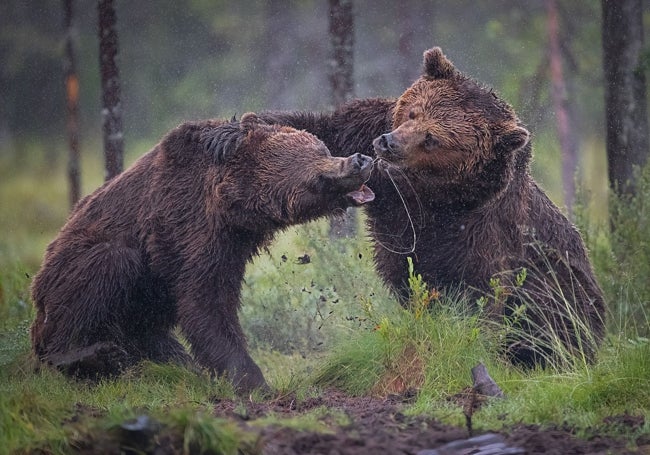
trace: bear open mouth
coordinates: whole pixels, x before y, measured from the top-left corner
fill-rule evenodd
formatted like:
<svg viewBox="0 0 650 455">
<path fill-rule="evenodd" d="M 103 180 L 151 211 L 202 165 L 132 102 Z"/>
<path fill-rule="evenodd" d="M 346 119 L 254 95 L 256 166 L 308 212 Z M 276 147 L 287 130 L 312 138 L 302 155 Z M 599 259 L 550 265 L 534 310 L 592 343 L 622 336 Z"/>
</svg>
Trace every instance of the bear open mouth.
<svg viewBox="0 0 650 455">
<path fill-rule="evenodd" d="M 368 187 L 363 183 L 360 188 L 357 190 L 347 193 L 347 196 L 351 198 L 356 203 L 360 205 L 374 200 L 375 196 L 374 192 Z"/>
</svg>

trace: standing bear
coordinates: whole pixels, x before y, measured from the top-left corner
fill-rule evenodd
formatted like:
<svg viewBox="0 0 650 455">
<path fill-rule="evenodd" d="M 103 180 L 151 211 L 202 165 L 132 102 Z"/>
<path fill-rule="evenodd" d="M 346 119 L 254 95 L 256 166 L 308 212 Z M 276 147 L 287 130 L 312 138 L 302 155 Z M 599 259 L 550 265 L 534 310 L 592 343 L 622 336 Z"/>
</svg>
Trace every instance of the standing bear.
<svg viewBox="0 0 650 455">
<path fill-rule="evenodd" d="M 437 47 L 424 52 L 423 75 L 397 99 L 366 99 L 350 101 L 332 113 L 291 112 L 268 112 L 260 115 L 267 121 L 306 130 L 316 135 L 338 156 L 359 152 L 379 157 L 384 166 L 377 166 L 369 182 L 376 194 L 376 201 L 366 207 L 368 226 L 374 239 L 376 270 L 405 303 L 408 296 L 407 255 L 412 257 L 414 269 L 430 285 L 442 291 L 456 291 L 463 289 L 472 302 L 477 302 L 511 329 L 507 343 L 507 353 L 514 362 L 532 365 L 573 354 L 591 361 L 604 334 L 605 305 L 602 292 L 595 278 L 582 240 L 577 230 L 536 184 L 530 173 L 531 147 L 529 133 L 521 124 L 512 108 L 492 91 L 459 72 Z"/>
<path fill-rule="evenodd" d="M 183 124 L 168 133 L 159 144 L 122 173 L 79 202 L 55 240 L 47 247 L 44 262 L 32 285 L 32 296 L 37 312 L 31 331 L 33 349 L 38 358 L 74 376 L 93 377 L 115 374 L 140 360 L 190 362 L 190 358 L 172 331 L 178 325 L 199 365 L 217 374 L 226 374 L 240 392 L 267 387 L 260 369 L 249 356 L 237 313 L 240 303 L 240 290 L 247 262 L 281 229 L 373 200 L 373 192 L 364 185 L 373 167 L 371 158 L 355 153 L 346 158 L 333 158 L 324 144 L 311 134 L 284 126 L 267 125 L 249 112 L 238 122 L 205 121 Z"/>
</svg>

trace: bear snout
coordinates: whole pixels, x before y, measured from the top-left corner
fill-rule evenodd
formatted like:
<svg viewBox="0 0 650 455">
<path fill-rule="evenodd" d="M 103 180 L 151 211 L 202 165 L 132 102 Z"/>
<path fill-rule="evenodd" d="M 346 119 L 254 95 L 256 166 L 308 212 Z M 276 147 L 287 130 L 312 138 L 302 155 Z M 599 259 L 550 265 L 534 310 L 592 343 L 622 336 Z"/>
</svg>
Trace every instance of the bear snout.
<svg viewBox="0 0 650 455">
<path fill-rule="evenodd" d="M 370 174 L 372 167 L 373 160 L 371 157 L 358 153 L 356 153 L 350 157 L 352 168 L 355 172 L 361 174 L 365 180 Z"/>
<path fill-rule="evenodd" d="M 356 153 L 346 158 L 341 158 L 340 166 L 337 177 L 343 181 L 349 181 L 349 183 L 353 184 L 367 180 L 369 177 L 373 167 L 373 160 L 371 157 L 358 153 Z"/>
<path fill-rule="evenodd" d="M 334 185 L 340 190 L 345 192 L 345 199 L 348 205 L 360 205 L 373 201 L 375 196 L 372 190 L 364 184 L 370 177 L 373 167 L 373 158 L 359 153 L 355 153 L 347 158 L 334 158 L 340 161 L 340 167 L 334 180 Z"/>
<path fill-rule="evenodd" d="M 373 141 L 373 146 L 375 151 L 379 157 L 384 157 L 389 156 L 393 154 L 397 151 L 398 147 L 394 137 L 392 133 L 385 133 L 380 136 Z"/>
</svg>

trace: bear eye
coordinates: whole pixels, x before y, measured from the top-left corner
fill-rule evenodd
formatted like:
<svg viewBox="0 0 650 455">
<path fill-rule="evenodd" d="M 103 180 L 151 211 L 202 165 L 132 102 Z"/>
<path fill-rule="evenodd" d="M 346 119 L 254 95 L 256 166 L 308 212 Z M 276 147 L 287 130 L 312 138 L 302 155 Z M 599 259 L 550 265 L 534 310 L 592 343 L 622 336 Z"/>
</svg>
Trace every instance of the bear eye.
<svg viewBox="0 0 650 455">
<path fill-rule="evenodd" d="M 410 110 L 408 114 L 408 116 L 409 120 L 413 120 L 415 119 L 417 115 L 415 111 L 414 110 Z"/>
<path fill-rule="evenodd" d="M 424 147 L 428 150 L 431 150 L 439 146 L 439 142 L 437 138 L 432 135 L 431 133 L 427 132 L 423 143 Z"/>
</svg>

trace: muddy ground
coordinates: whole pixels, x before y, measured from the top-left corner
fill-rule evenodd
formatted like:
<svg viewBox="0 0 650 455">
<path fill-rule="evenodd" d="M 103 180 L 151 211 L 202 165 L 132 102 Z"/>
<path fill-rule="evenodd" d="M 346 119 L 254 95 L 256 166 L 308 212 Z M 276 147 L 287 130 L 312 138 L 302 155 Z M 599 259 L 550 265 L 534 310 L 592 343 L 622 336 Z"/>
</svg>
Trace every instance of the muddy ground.
<svg viewBox="0 0 650 455">
<path fill-rule="evenodd" d="M 407 417 L 401 412 L 410 397 L 393 397 L 386 399 L 363 397 L 349 397 L 332 389 L 323 396 L 297 403 L 289 397 L 269 403 L 247 403 L 245 416 L 230 400 L 217 403 L 216 414 L 249 421 L 272 412 L 278 415 L 297 415 L 322 406 L 345 413 L 349 418 L 350 424 L 337 428 L 333 434 L 323 434 L 271 428 L 265 429 L 262 436 L 265 454 L 425 454 L 429 455 L 446 454 L 480 454 L 515 453 L 538 454 L 589 454 L 626 453 L 625 441 L 598 437 L 585 440 L 574 437 L 569 431 L 559 429 L 543 430 L 533 426 L 518 426 L 503 434 L 476 435 L 468 443 L 469 435 L 467 429 L 451 427 L 429 419 Z M 629 425 L 639 425 L 638 420 L 630 419 Z M 650 444 L 645 449 L 650 450 Z"/>
<path fill-rule="evenodd" d="M 451 427 L 432 419 L 407 417 L 402 413 L 407 402 L 413 398 L 395 396 L 385 399 L 366 397 L 350 397 L 336 390 L 331 390 L 319 397 L 298 400 L 290 396 L 264 402 L 247 402 L 228 400 L 216 400 L 214 416 L 227 418 L 237 423 L 242 429 L 256 436 L 244 453 L 278 454 L 326 454 L 330 455 L 393 454 L 443 455 L 458 454 L 494 455 L 499 454 L 650 454 L 650 437 L 637 438 L 634 449 L 627 447 L 628 441 L 611 437 L 593 436 L 587 439 L 578 438 L 567 428 L 542 429 L 531 425 L 522 425 L 494 433 L 476 433 L 471 439 L 466 428 Z M 95 435 L 76 444 L 76 451 L 83 453 L 151 453 L 160 455 L 184 452 L 180 436 L 163 430 L 149 436 L 148 442 L 142 443 L 142 435 L 136 431 L 125 437 L 123 430 L 121 438 Z M 272 425 L 260 426 L 255 420 L 272 414 L 280 418 L 297 417 L 320 409 L 319 419 L 330 428 L 329 432 L 303 431 Z M 606 423 L 627 432 L 644 424 L 643 416 L 612 416 Z M 191 453 L 202 453 L 198 447 L 189 447 Z M 127 448 L 144 444 L 133 451 Z"/>
</svg>

